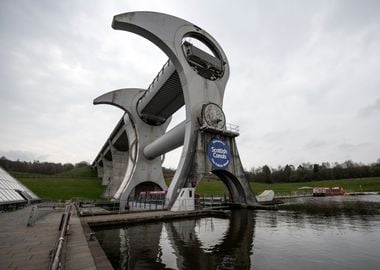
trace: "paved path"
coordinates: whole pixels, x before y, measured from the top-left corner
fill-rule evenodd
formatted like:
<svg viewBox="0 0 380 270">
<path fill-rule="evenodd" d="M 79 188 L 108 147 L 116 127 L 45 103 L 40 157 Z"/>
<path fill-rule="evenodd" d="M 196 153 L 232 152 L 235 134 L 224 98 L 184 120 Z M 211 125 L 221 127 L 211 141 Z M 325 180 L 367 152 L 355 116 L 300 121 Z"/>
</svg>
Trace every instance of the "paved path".
<svg viewBox="0 0 380 270">
<path fill-rule="evenodd" d="M 70 224 L 69 233 L 67 242 L 65 258 L 65 270 L 79 270 L 83 269 L 84 270 L 97 269 L 89 248 L 86 238 L 81 225 L 80 220 L 77 216 L 74 210 L 72 210 L 69 224 Z"/>
<path fill-rule="evenodd" d="M 26 226 L 32 207 L 28 207 L 12 212 L 0 213 L 0 269 L 26 269 L 30 270 L 39 269 L 47 270 L 50 262 L 50 253 L 54 248 L 59 235 L 59 225 L 63 211 L 45 210 L 44 215 L 39 219 L 30 227 Z M 75 213 L 74 208 L 72 208 L 72 215 L 69 223 L 70 227 L 69 233 L 64 247 L 63 256 L 64 265 L 66 270 L 73 270 L 82 269 L 86 270 L 97 269 L 110 269 L 108 260 L 103 258 L 100 262 L 100 267 L 96 267 L 84 232 L 81 225 L 80 220 Z"/>
<path fill-rule="evenodd" d="M 202 209 L 204 210 L 186 211 L 177 212 L 167 211 L 159 211 L 137 212 L 133 212 L 121 214 L 117 214 L 103 215 L 82 217 L 82 220 L 87 223 L 91 226 L 98 226 L 135 224 L 137 223 L 155 221 L 160 221 L 179 218 L 186 218 L 208 216 L 212 215 L 215 216 L 224 216 L 227 214 L 225 212 L 216 210 L 208 209 Z"/>
<path fill-rule="evenodd" d="M 26 226 L 31 209 L 31 207 L 27 207 L 13 212 L 0 213 L 0 269 L 42 269 L 47 270 L 50 260 L 49 253 L 53 249 L 58 236 L 58 227 L 62 212 L 52 212 L 43 217 L 30 227 Z"/>
<path fill-rule="evenodd" d="M 47 270 L 49 265 L 51 252 L 54 248 L 59 235 L 59 225 L 63 211 L 45 210 L 44 215 L 39 219 L 30 227 L 26 226 L 32 207 L 27 207 L 13 212 L 0 213 L 0 269 L 26 269 L 30 270 L 39 269 Z M 66 238 L 62 258 L 66 270 L 93 270 L 97 269 L 106 270 L 113 269 L 101 248 L 96 240 L 92 241 L 87 241 L 92 230 L 88 225 L 130 224 L 135 223 L 187 217 L 198 217 L 203 215 L 218 214 L 223 214 L 222 212 L 209 210 L 182 212 L 159 211 L 149 212 L 132 213 L 116 215 L 93 216 L 82 218 L 83 226 L 80 218 L 76 215 L 76 211 L 72 207 L 72 213 L 69 224 L 70 224 L 69 233 Z"/>
</svg>

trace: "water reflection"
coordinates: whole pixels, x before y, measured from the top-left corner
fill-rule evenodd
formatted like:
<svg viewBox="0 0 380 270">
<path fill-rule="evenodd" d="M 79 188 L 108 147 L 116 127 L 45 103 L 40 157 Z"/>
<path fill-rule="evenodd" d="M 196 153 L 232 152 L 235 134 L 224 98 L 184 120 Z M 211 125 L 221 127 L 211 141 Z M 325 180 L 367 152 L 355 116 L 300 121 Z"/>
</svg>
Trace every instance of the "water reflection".
<svg viewBox="0 0 380 270">
<path fill-rule="evenodd" d="M 310 215 L 303 213 L 292 213 L 287 211 L 271 212 L 266 212 L 262 211 L 256 214 L 255 241 L 254 251 L 251 257 L 252 269 L 290 269 L 294 270 L 299 269 L 340 269 L 344 270 L 353 269 L 378 269 L 380 262 L 378 251 L 380 248 L 380 215 L 370 215 L 364 216 L 356 215 L 348 216 L 337 214 L 337 216 Z"/>
<path fill-rule="evenodd" d="M 255 211 L 233 211 L 229 219 L 211 218 L 181 220 L 164 223 L 147 224 L 119 229 L 110 229 L 97 232 L 97 237 L 115 269 L 250 269 L 250 258 L 253 248 L 255 221 Z"/>
<path fill-rule="evenodd" d="M 185 269 L 224 269 L 232 267 L 239 269 L 249 269 L 250 265 L 250 256 L 252 248 L 254 225 L 254 221 L 253 212 L 247 211 L 233 212 L 229 220 L 223 220 L 219 219 L 214 223 L 212 218 L 207 219 L 193 220 L 191 225 L 189 221 L 180 221 L 164 224 L 172 245 L 176 252 L 177 262 L 176 268 Z"/>
<path fill-rule="evenodd" d="M 343 209 L 332 206 L 334 210 L 326 214 L 322 212 L 292 211 L 294 210 L 265 211 L 233 210 L 229 219 L 209 218 L 182 220 L 167 222 L 143 224 L 126 228 L 108 229 L 96 232 L 98 239 L 115 269 L 293 269 L 377 269 L 380 264 L 378 253 L 380 249 L 380 214 L 364 214 L 361 208 L 354 213 L 346 213 Z M 358 207 L 369 207 L 359 201 Z M 327 203 L 325 199 L 316 203 Z M 348 202 L 348 210 L 353 206 Z M 332 201 L 339 199 L 333 197 Z"/>
<path fill-rule="evenodd" d="M 127 228 L 105 230 L 96 232 L 97 237 L 100 241 L 102 247 L 105 251 L 110 261 L 115 269 L 164 269 L 164 265 L 156 261 L 156 257 L 160 254 L 160 237 L 163 226 L 162 222 L 154 224 L 144 224 L 139 226 L 135 226 Z"/>
<path fill-rule="evenodd" d="M 280 213 L 285 213 L 286 218 L 292 223 L 301 226 L 306 223 L 318 226 L 326 226 L 347 227 L 348 225 L 354 228 L 359 227 L 363 227 L 369 229 L 374 217 L 380 215 L 380 195 L 369 195 L 367 196 L 342 196 L 315 198 L 317 197 L 309 197 L 292 199 L 285 202 L 285 205 L 280 206 L 280 209 L 288 211 L 280 211 Z M 280 215 L 276 215 L 276 219 L 282 216 Z"/>
</svg>

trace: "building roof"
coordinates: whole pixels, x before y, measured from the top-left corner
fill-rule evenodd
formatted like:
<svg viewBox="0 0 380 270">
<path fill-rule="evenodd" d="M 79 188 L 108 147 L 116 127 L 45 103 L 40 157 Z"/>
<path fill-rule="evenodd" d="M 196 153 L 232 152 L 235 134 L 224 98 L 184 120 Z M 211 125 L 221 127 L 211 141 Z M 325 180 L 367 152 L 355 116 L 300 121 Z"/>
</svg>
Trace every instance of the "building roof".
<svg viewBox="0 0 380 270">
<path fill-rule="evenodd" d="M 29 201 L 40 200 L 40 198 L 30 190 L 4 170 L 0 166 L 0 205 L 16 203 L 20 203 Z"/>
</svg>

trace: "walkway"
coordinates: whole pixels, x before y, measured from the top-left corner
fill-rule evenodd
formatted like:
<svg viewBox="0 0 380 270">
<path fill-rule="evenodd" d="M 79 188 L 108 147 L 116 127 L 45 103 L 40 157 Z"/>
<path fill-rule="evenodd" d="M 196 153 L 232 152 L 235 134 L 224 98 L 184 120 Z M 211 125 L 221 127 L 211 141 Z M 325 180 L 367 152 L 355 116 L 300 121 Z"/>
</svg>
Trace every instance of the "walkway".
<svg viewBox="0 0 380 270">
<path fill-rule="evenodd" d="M 59 233 L 59 225 L 63 211 L 49 209 L 45 210 L 44 215 L 39 219 L 31 227 L 26 226 L 32 207 L 28 207 L 12 212 L 0 213 L 0 269 L 26 269 L 30 270 L 39 269 L 48 270 L 50 259 L 50 255 L 55 246 Z M 209 210 L 203 210 L 183 212 L 158 211 L 142 212 L 137 212 L 125 214 L 93 216 L 84 217 L 80 219 L 77 215 L 73 206 L 69 225 L 70 223 L 69 233 L 66 237 L 62 259 L 64 263 L 64 269 L 69 270 L 93 270 L 97 269 L 102 270 L 108 270 L 113 268 L 95 238 L 93 241 L 87 241 L 90 237 L 92 230 L 89 225 L 95 226 L 123 224 L 134 224 L 142 222 L 163 220 L 188 217 L 195 217 L 215 215 L 218 216 L 225 216 L 229 214 L 223 211 Z"/>
<path fill-rule="evenodd" d="M 53 249 L 58 236 L 58 227 L 62 212 L 54 212 L 50 213 L 39 220 L 31 227 L 26 226 L 31 209 L 31 207 L 27 207 L 13 212 L 0 213 L 0 269 L 27 269 L 31 270 L 36 269 L 48 269 L 50 259 L 49 254 L 52 249 Z"/>
<path fill-rule="evenodd" d="M 100 226 L 117 225 L 136 224 L 145 222 L 160 221 L 175 219 L 180 218 L 193 218 L 207 216 L 216 216 L 223 217 L 227 216 L 229 212 L 219 210 L 207 209 L 201 209 L 203 210 L 185 211 L 178 212 L 166 211 L 159 211 L 137 212 L 132 212 L 121 214 L 100 215 L 96 216 L 88 216 L 80 218 L 86 223 L 92 227 Z"/>
<path fill-rule="evenodd" d="M 12 212 L 0 213 L 0 269 L 26 269 L 30 270 L 39 269 L 48 270 L 50 259 L 50 252 L 54 249 L 59 233 L 59 226 L 61 218 L 63 212 L 50 210 L 47 214 L 39 219 L 30 227 L 26 226 L 32 208 L 31 206 Z M 103 259 L 97 268 L 94 261 L 79 218 L 75 213 L 74 208 L 72 208 L 72 215 L 70 219 L 70 228 L 64 248 L 62 261 L 64 261 L 66 270 L 93 269 L 110 269 L 109 262 Z"/>
</svg>

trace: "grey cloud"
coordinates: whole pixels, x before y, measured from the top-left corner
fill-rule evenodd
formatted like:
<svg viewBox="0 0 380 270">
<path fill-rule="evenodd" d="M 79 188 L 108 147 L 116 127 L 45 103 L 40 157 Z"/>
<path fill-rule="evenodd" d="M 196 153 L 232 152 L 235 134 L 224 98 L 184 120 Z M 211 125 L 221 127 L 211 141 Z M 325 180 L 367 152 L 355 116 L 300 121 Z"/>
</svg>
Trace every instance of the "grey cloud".
<svg viewBox="0 0 380 270">
<path fill-rule="evenodd" d="M 330 16 L 326 18 L 325 24 L 328 29 L 336 34 L 346 31 L 350 32 L 359 31 L 366 27 L 374 25 L 379 27 L 378 20 L 378 16 L 380 9 L 380 2 L 376 0 L 364 0 L 359 3 L 355 0 L 344 0 L 340 1 L 335 1 L 331 6 L 333 7 L 333 11 Z"/>
<path fill-rule="evenodd" d="M 0 156 L 5 156 L 7 159 L 12 160 L 31 161 L 35 161 L 46 160 L 47 156 L 46 155 L 42 155 L 35 153 L 27 151 L 17 150 L 13 150 L 9 151 L 5 151 L 7 152 L 1 151 L 0 152 Z"/>
<path fill-rule="evenodd" d="M 352 143 L 343 143 L 338 145 L 338 149 L 342 151 L 348 152 L 355 151 L 362 149 L 364 147 L 368 147 L 368 143 L 350 144 Z"/>
<path fill-rule="evenodd" d="M 313 140 L 309 142 L 304 146 L 306 150 L 310 150 L 323 148 L 327 146 L 328 145 L 327 141 L 317 140 Z"/>
<path fill-rule="evenodd" d="M 380 97 L 378 98 L 373 103 L 373 104 L 367 106 L 360 109 L 357 114 L 358 114 L 359 117 L 367 117 L 371 116 L 376 113 L 379 113 L 380 111 Z"/>
<path fill-rule="evenodd" d="M 224 100 L 224 108 L 228 122 L 240 125 L 239 150 L 246 167 L 259 166 L 265 163 L 272 165 L 319 161 L 340 161 L 348 158 L 348 152 L 365 162 L 378 158 L 376 154 L 380 149 L 374 138 L 380 131 L 376 119 L 379 103 L 378 91 L 380 84 L 378 77 L 380 33 L 379 1 L 241 1 L 237 4 L 230 1 L 221 1 L 217 4 L 199 1 L 187 6 L 185 1 L 166 2 L 138 1 L 58 1 L 6 1 L 0 1 L 0 124 L 0 151 L 6 153 L 15 149 L 37 153 L 50 160 L 73 162 L 92 160 L 122 113 L 116 108 L 92 105 L 92 100 L 107 91 L 125 87 L 147 87 L 166 59 L 165 55 L 149 42 L 132 34 L 111 29 L 112 15 L 135 10 L 152 10 L 182 17 L 197 24 L 212 34 L 226 51 L 231 65 L 231 74 Z M 165 166 L 175 167 L 177 159 L 167 156 Z M 357 147 L 350 147 L 340 142 L 349 142 Z M 353 127 L 361 127 L 353 133 Z M 365 122 L 361 121 L 364 116 L 368 118 Z"/>
</svg>

